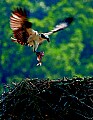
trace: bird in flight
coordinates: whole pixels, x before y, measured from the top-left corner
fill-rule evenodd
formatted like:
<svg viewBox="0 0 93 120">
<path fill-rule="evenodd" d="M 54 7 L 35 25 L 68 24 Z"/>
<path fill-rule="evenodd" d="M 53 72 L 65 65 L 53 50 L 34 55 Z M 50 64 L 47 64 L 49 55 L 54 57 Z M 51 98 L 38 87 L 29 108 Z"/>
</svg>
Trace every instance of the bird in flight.
<svg viewBox="0 0 93 120">
<path fill-rule="evenodd" d="M 49 36 L 54 33 L 64 29 L 68 27 L 72 22 L 73 21 L 73 17 L 69 17 L 63 20 L 63 22 L 58 25 L 56 25 L 54 29 L 53 29 L 49 32 L 45 33 L 41 32 L 43 33 L 39 33 L 39 32 L 34 30 L 32 27 L 32 22 L 29 22 L 28 17 L 27 11 L 26 9 L 18 8 L 13 11 L 12 12 L 10 18 L 10 26 L 13 31 L 13 37 L 11 37 L 11 40 L 14 42 L 16 42 L 22 45 L 32 46 L 33 48 L 33 52 L 35 52 L 37 56 L 38 63 L 37 66 L 42 64 L 42 62 L 41 62 L 43 55 L 44 57 L 44 52 L 38 52 L 37 50 L 38 46 L 44 42 L 45 41 L 51 42 L 50 41 L 50 40 Z"/>
</svg>

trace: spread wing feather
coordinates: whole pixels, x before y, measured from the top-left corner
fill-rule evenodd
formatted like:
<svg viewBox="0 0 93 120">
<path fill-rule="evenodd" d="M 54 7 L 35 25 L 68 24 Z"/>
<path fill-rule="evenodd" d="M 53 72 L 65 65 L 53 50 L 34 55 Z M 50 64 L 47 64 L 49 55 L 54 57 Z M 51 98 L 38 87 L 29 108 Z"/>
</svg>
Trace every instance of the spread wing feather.
<svg viewBox="0 0 93 120">
<path fill-rule="evenodd" d="M 22 45 L 27 45 L 28 43 L 27 44 L 27 40 L 29 36 L 29 35 L 27 31 L 27 28 L 31 28 L 32 24 L 32 23 L 28 21 L 27 11 L 24 9 L 24 10 L 21 8 L 17 8 L 16 10 L 12 11 L 12 13 L 10 17 L 10 26 L 13 31 L 13 33 L 15 40 L 12 40 L 19 43 Z"/>
<path fill-rule="evenodd" d="M 72 22 L 73 21 L 73 17 L 69 17 L 65 19 L 61 24 L 57 25 L 56 26 L 54 29 L 47 33 L 44 34 L 46 35 L 51 35 L 51 34 L 59 31 L 64 29 L 69 26 Z"/>
</svg>

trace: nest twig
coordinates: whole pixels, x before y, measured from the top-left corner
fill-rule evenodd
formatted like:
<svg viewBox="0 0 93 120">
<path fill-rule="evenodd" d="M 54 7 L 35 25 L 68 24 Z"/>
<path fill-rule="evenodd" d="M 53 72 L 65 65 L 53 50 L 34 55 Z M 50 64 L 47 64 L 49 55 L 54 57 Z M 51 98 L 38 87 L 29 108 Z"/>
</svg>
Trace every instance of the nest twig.
<svg viewBox="0 0 93 120">
<path fill-rule="evenodd" d="M 12 83 L 13 87 L 5 85 L 9 89 L 8 92 L 4 92 L 1 97 L 0 104 L 0 118 L 3 120 L 48 120 L 71 120 L 69 119 L 77 120 L 81 120 L 79 119 L 86 120 L 93 120 L 93 79 L 92 77 L 82 78 L 75 77 L 71 79 L 66 78 L 55 80 L 49 80 L 30 79 L 26 79 L 19 83 Z"/>
</svg>

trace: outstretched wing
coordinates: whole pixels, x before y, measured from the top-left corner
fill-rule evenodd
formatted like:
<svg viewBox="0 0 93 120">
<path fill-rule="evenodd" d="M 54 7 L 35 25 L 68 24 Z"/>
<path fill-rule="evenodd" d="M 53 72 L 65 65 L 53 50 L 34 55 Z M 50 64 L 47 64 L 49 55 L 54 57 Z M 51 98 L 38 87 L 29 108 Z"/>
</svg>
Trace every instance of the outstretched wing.
<svg viewBox="0 0 93 120">
<path fill-rule="evenodd" d="M 72 23 L 73 19 L 73 17 L 69 17 L 65 19 L 61 24 L 57 25 L 56 26 L 54 29 L 47 33 L 43 33 L 46 35 L 51 35 L 53 33 L 57 32 L 66 28 Z"/>
<path fill-rule="evenodd" d="M 27 42 L 28 36 L 29 38 L 29 33 L 27 32 L 27 28 L 31 28 L 32 24 L 32 23 L 28 21 L 27 11 L 24 9 L 24 10 L 21 8 L 17 8 L 17 9 L 13 11 L 10 17 L 10 26 L 13 31 L 13 34 L 15 39 L 12 38 L 13 41 L 16 42 L 20 43 L 22 45 L 27 45 L 28 43 Z"/>
</svg>

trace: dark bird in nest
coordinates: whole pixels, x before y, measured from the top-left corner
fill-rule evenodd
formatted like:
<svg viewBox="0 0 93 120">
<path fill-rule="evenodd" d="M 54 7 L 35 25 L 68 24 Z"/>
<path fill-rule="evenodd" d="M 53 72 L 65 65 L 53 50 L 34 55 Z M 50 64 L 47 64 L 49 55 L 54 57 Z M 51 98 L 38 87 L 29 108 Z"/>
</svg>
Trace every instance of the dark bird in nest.
<svg viewBox="0 0 93 120">
<path fill-rule="evenodd" d="M 27 12 L 27 10 L 20 8 L 18 8 L 13 11 L 12 12 L 10 18 L 10 26 L 13 31 L 13 37 L 11 37 L 11 40 L 14 42 L 16 42 L 22 45 L 32 46 L 33 48 L 33 52 L 35 52 L 37 56 L 37 59 L 39 63 L 36 65 L 41 65 L 41 60 L 44 55 L 44 52 L 37 52 L 37 50 L 38 46 L 44 42 L 45 41 L 51 42 L 50 41 L 49 36 L 52 34 L 61 30 L 63 30 L 71 24 L 73 20 L 73 17 L 69 17 L 63 20 L 63 22 L 58 25 L 56 25 L 54 29 L 53 28 L 50 32 L 44 33 L 39 33 L 39 32 L 34 30 L 33 28 L 32 30 L 32 24 L 33 23 L 29 22 Z"/>
</svg>

